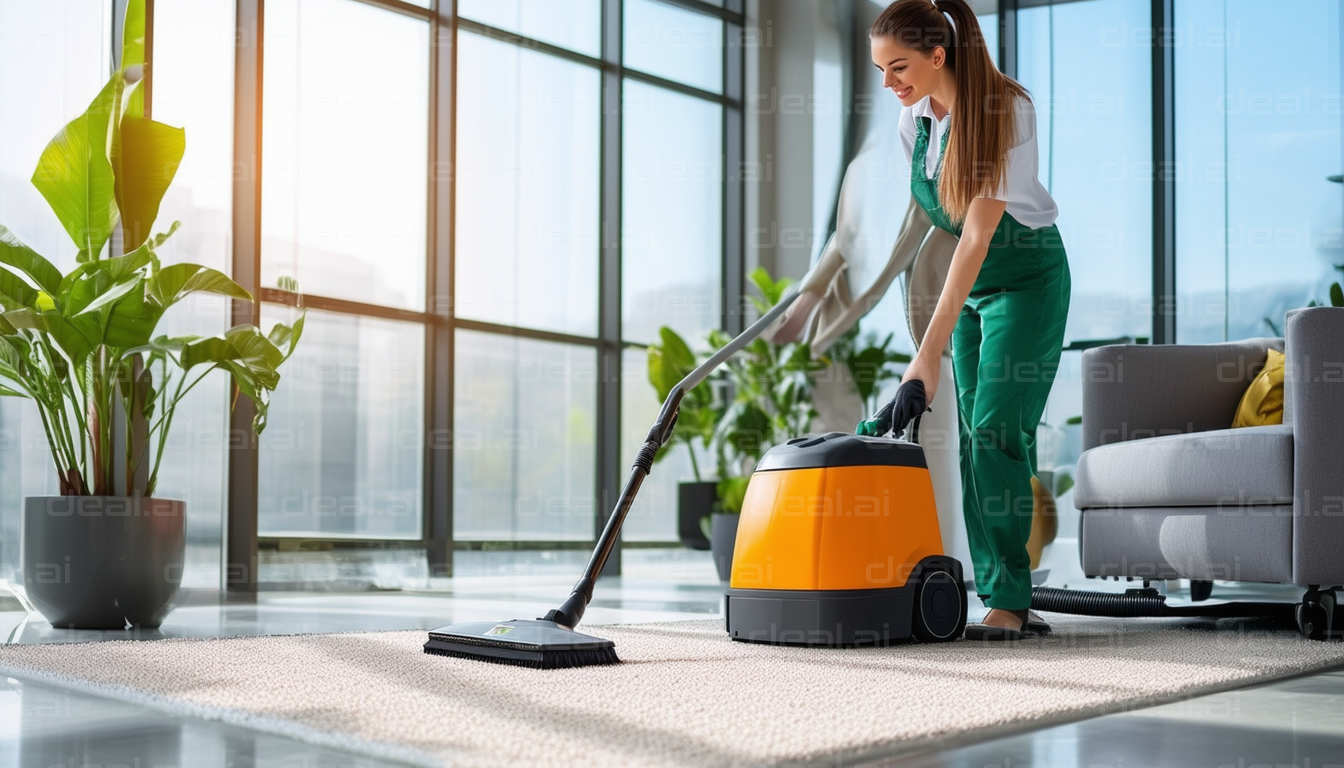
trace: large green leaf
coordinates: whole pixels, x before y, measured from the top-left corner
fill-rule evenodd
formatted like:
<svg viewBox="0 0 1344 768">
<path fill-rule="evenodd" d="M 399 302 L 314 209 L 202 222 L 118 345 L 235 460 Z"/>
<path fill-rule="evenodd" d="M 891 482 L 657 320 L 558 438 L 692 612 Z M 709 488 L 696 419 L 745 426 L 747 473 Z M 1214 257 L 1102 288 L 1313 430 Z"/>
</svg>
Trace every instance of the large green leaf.
<svg viewBox="0 0 1344 768">
<path fill-rule="evenodd" d="M 97 262 L 97 267 L 107 273 L 113 281 L 119 283 L 127 280 L 144 267 L 154 261 L 156 257 L 147 243 L 138 246 L 131 252 L 121 256 Z"/>
<path fill-rule="evenodd" d="M 55 293 L 61 281 L 61 273 L 55 266 L 21 242 L 10 230 L 0 224 L 0 263 L 15 268 L 25 275 L 40 288 L 50 293 Z"/>
<path fill-rule="evenodd" d="M 30 309 L 23 309 L 5 313 L 4 317 L 15 329 L 28 329 L 40 331 L 49 335 L 73 362 L 79 363 L 89 356 L 93 342 L 72 322 L 55 311 L 40 312 Z"/>
<path fill-rule="evenodd" d="M 121 300 L 112 305 L 106 317 L 103 334 L 104 343 L 115 349 L 123 349 L 141 346 L 148 344 L 163 313 L 162 308 L 146 300 L 142 282 Z"/>
<path fill-rule="evenodd" d="M 282 362 L 289 359 L 296 349 L 303 332 L 306 316 L 306 311 L 296 319 L 291 327 L 280 323 L 275 324 L 267 338 L 275 346 L 283 351 Z"/>
<path fill-rule="evenodd" d="M 278 383 L 279 377 L 274 371 L 284 362 L 284 353 L 278 348 L 253 325 L 238 325 L 226 331 L 225 337 L 232 343 L 239 354 L 239 359 L 247 365 L 264 385 L 271 390 Z"/>
<path fill-rule="evenodd" d="M 0 267 L 0 305 L 7 309 L 32 308 L 36 302 L 38 292 L 17 276 Z"/>
<path fill-rule="evenodd" d="M 151 277 L 147 287 L 151 296 L 165 309 L 191 293 L 202 292 L 218 294 L 248 301 L 252 300 L 251 294 L 227 276 L 217 270 L 194 264 L 174 264 L 160 270 Z"/>
<path fill-rule="evenodd" d="M 102 311 L 109 306 L 118 302 L 138 288 L 142 287 L 143 281 L 137 279 L 111 284 L 107 289 L 102 291 L 88 304 L 78 311 L 77 315 L 85 315 Z M 86 286 L 93 281 L 85 281 Z"/>
<path fill-rule="evenodd" d="M 683 339 L 671 328 L 664 326 L 660 329 L 661 345 L 652 345 L 648 347 L 648 379 L 656 390 L 659 400 L 665 400 L 673 387 L 695 368 L 695 356 Z"/>
<path fill-rule="evenodd" d="M 44 149 L 31 181 L 47 201 L 76 246 L 91 259 L 97 258 L 116 224 L 117 216 L 113 170 L 107 151 L 108 134 L 115 100 L 122 82 L 120 73 L 114 75 L 85 112 L 65 126 Z"/>
<path fill-rule="evenodd" d="M 18 397 L 25 398 L 28 396 L 21 392 L 13 390 L 3 385 L 0 385 L 0 396 Z"/>
<path fill-rule="evenodd" d="M 253 430 L 258 434 L 265 428 L 270 393 L 279 385 L 280 377 L 275 368 L 285 359 L 285 354 L 253 325 L 240 325 L 230 329 L 223 337 L 211 337 L 194 340 L 184 345 L 181 350 L 181 364 L 186 371 L 200 364 L 214 364 L 229 371 L 239 392 L 254 402 L 257 412 L 253 422 Z M 297 339 L 296 333 L 290 333 L 291 344 Z M 301 323 L 295 324 L 301 335 Z"/>
<path fill-rule="evenodd" d="M 136 249 L 149 238 L 163 197 L 172 181 L 185 151 L 185 134 L 183 130 L 141 117 L 128 115 L 122 119 L 120 127 L 120 147 L 115 166 L 115 188 L 116 200 L 121 216 L 125 249 Z"/>
</svg>

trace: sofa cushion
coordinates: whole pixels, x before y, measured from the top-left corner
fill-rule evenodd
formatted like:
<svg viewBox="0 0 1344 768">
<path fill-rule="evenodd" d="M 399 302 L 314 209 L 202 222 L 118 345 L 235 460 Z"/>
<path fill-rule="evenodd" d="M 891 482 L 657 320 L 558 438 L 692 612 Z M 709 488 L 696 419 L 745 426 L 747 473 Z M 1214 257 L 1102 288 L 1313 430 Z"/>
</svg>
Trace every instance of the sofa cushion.
<svg viewBox="0 0 1344 768">
<path fill-rule="evenodd" d="M 1293 583 L 1292 542 L 1293 506 L 1287 505 L 1232 507 L 1190 507 L 1090 509 L 1082 513 L 1080 524 L 1080 557 L 1085 576 L 1126 576 L 1155 579 L 1178 578 L 1284 583 Z"/>
<path fill-rule="evenodd" d="M 1136 439 L 1094 447 L 1081 453 L 1072 496 L 1078 510 L 1101 507 L 1151 507 L 1275 505 L 1293 503 L 1293 440 L 1291 423 L 1217 430 Z"/>
</svg>

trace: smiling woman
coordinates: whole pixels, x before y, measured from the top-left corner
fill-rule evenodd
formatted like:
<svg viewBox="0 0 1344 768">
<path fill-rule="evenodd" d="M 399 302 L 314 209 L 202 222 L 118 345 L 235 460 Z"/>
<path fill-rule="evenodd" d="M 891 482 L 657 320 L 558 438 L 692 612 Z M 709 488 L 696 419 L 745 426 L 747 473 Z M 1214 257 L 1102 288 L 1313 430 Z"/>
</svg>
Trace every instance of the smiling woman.
<svg viewBox="0 0 1344 768">
<path fill-rule="evenodd" d="M 1027 547 L 1035 498 L 1031 482 L 1036 470 L 1036 433 L 1058 366 L 1071 291 L 1070 265 L 1054 222 L 1058 209 L 1037 178 L 1034 115 L 1027 89 L 995 68 L 974 13 L 965 0 L 897 0 L 877 18 L 869 33 L 873 62 L 883 73 L 883 87 L 895 93 L 904 106 L 899 123 L 903 147 L 911 166 L 911 194 L 933 224 L 959 238 L 937 305 L 902 382 L 920 381 L 930 404 L 934 403 L 942 353 L 951 337 L 959 425 L 963 509 L 978 595 L 992 609 L 981 623 L 966 626 L 968 640 L 1017 640 L 1026 628 L 1031 594 L 1030 558 Z"/>
</svg>

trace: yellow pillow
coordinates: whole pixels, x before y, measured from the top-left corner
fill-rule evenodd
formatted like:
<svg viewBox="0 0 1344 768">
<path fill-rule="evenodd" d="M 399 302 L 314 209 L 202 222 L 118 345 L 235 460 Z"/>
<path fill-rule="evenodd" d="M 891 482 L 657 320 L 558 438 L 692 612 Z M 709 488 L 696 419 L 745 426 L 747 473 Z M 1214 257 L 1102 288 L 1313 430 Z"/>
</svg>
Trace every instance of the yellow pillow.
<svg viewBox="0 0 1344 768">
<path fill-rule="evenodd" d="M 1267 351 L 1266 361 L 1263 369 L 1249 385 L 1238 406 L 1232 427 L 1260 426 L 1283 423 L 1284 377 L 1284 354 L 1272 348 Z"/>
</svg>

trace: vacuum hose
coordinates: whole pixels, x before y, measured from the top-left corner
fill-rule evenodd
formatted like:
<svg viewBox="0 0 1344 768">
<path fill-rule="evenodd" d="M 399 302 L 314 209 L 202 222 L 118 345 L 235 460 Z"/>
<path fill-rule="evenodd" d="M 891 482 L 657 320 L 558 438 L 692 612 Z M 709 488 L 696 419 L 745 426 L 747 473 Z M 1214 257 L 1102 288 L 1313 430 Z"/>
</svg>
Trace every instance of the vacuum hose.
<svg viewBox="0 0 1344 768">
<path fill-rule="evenodd" d="M 1033 589 L 1031 607 L 1038 610 L 1079 615 L 1114 617 L 1162 616 L 1166 608 L 1165 598 L 1154 591 L 1134 592 L 1120 594 L 1042 587 Z"/>
</svg>

